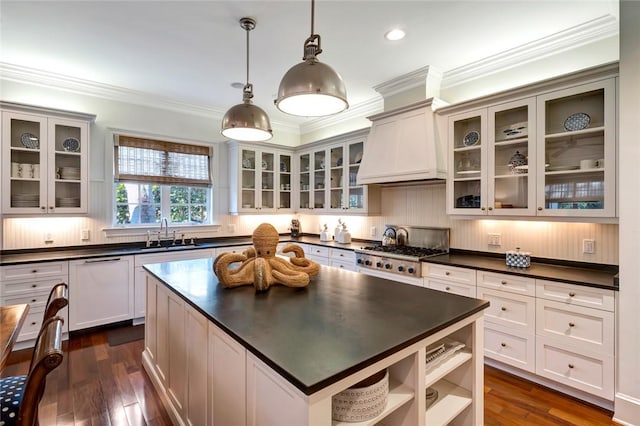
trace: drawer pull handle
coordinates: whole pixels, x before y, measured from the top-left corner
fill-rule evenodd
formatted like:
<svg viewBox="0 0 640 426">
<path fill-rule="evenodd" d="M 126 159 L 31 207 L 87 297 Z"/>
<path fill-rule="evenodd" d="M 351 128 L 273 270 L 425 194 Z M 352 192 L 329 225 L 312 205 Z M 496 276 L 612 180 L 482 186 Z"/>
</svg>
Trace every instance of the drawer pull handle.
<svg viewBox="0 0 640 426">
<path fill-rule="evenodd" d="M 451 274 L 449 273 L 451 272 L 447 271 L 446 270 L 445 275 L 449 276 Z"/>
<path fill-rule="evenodd" d="M 506 285 L 507 283 L 507 281 L 506 280 L 502 280 L 501 283 L 502 285 Z"/>
<path fill-rule="evenodd" d="M 569 327 L 575 327 L 575 323 L 571 322 L 568 323 Z"/>
<path fill-rule="evenodd" d="M 572 364 L 568 364 L 568 368 L 571 369 L 575 368 L 574 367 L 574 365 Z"/>
<path fill-rule="evenodd" d="M 450 287 L 448 286 L 444 289 L 447 291 L 451 290 L 450 289 Z"/>
<path fill-rule="evenodd" d="M 108 262 L 116 262 L 122 260 L 119 258 L 112 258 L 108 259 L 104 259 L 90 260 L 85 260 L 85 264 L 93 263 Z"/>
<path fill-rule="evenodd" d="M 501 347 L 506 347 L 507 346 L 506 343 L 502 342 L 501 345 Z"/>
<path fill-rule="evenodd" d="M 507 308 L 503 306 L 502 308 L 501 306 L 501 311 L 506 311 L 507 309 Z"/>
<path fill-rule="evenodd" d="M 574 292 L 570 292 L 569 295 L 570 297 L 574 297 L 576 294 Z"/>
</svg>

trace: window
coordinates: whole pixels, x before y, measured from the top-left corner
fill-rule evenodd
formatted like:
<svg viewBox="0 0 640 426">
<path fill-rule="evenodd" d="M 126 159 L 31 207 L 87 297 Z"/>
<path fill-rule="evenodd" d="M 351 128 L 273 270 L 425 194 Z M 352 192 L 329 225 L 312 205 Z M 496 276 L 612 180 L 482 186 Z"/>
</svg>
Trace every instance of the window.
<svg viewBox="0 0 640 426">
<path fill-rule="evenodd" d="M 189 225 L 210 223 L 211 201 L 211 189 L 210 168 L 211 148 L 202 146 L 183 144 L 117 135 L 114 150 L 115 181 L 114 188 L 114 225 L 134 225 L 159 223 L 166 216 L 171 223 Z"/>
</svg>

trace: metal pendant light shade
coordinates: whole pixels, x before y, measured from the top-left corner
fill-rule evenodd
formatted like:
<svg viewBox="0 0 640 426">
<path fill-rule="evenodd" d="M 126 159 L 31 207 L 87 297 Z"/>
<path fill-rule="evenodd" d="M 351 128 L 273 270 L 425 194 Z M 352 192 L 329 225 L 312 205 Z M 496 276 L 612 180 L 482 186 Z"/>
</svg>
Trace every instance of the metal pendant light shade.
<svg viewBox="0 0 640 426">
<path fill-rule="evenodd" d="M 273 134 L 269 118 L 265 111 L 252 103 L 253 91 L 253 86 L 249 82 L 249 31 L 255 28 L 255 20 L 248 18 L 241 18 L 240 23 L 241 27 L 247 31 L 247 81 L 243 89 L 243 103 L 234 106 L 229 109 L 224 116 L 222 121 L 221 130 L 222 135 L 233 140 L 246 141 L 265 141 L 271 139 Z"/>
<path fill-rule="evenodd" d="M 319 62 L 317 56 L 322 52 L 320 35 L 314 34 L 314 0 L 312 0 L 311 23 L 311 36 L 305 40 L 303 61 L 289 69 L 282 79 L 278 91 L 278 96 L 275 102 L 277 108 L 284 112 L 292 115 L 312 117 L 325 116 L 341 112 L 348 108 L 346 88 L 341 76 L 330 66 Z"/>
</svg>

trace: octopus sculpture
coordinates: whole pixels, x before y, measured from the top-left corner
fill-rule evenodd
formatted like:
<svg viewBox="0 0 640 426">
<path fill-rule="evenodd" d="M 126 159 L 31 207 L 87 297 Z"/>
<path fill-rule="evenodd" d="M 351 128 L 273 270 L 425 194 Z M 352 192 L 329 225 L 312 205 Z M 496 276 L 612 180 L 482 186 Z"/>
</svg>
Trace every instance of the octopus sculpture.
<svg viewBox="0 0 640 426">
<path fill-rule="evenodd" d="M 304 250 L 296 244 L 288 244 L 281 252 L 295 254 L 288 261 L 282 258 L 276 257 L 276 250 L 279 239 L 277 230 L 271 225 L 267 223 L 263 223 L 254 230 L 252 237 L 253 247 L 246 250 L 241 254 L 229 253 L 222 253 L 216 257 L 213 266 L 214 272 L 223 286 L 229 288 L 245 285 L 253 285 L 257 291 L 266 291 L 271 285 L 280 284 L 290 287 L 306 287 L 310 281 L 310 276 L 318 275 L 319 269 L 318 264 L 304 257 Z M 232 263 L 241 262 L 239 266 L 229 268 Z"/>
</svg>

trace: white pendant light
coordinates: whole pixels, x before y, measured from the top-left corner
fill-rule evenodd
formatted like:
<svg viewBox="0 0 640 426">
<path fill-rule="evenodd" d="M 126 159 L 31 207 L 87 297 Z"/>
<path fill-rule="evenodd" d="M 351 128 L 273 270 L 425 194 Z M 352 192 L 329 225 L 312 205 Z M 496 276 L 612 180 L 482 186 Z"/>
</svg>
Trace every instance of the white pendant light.
<svg viewBox="0 0 640 426">
<path fill-rule="evenodd" d="M 256 22 L 251 18 L 241 18 L 240 23 L 241 27 L 246 30 L 246 83 L 243 89 L 243 103 L 235 105 L 229 109 L 223 117 L 221 133 L 226 137 L 234 140 L 245 141 L 265 141 L 271 139 L 273 134 L 269 119 L 265 111 L 252 103 L 253 93 L 253 86 L 249 82 L 249 31 L 255 28 Z"/>
<path fill-rule="evenodd" d="M 314 33 L 314 12 L 315 0 L 311 1 L 311 35 L 305 40 L 303 61 L 289 69 L 282 79 L 279 87 L 277 99 L 274 101 L 278 109 L 291 115 L 311 117 L 325 116 L 341 112 L 348 108 L 345 84 L 339 74 L 331 67 L 318 61 L 317 56 L 322 52 L 320 36 Z"/>
</svg>

